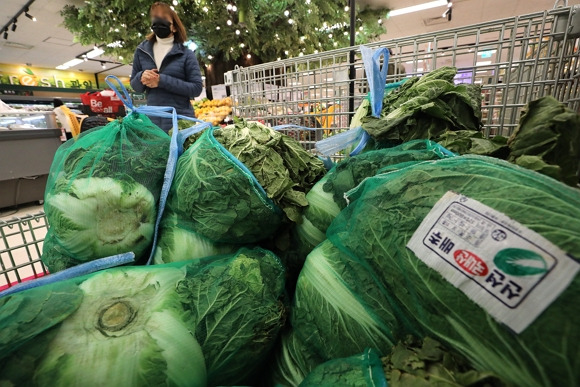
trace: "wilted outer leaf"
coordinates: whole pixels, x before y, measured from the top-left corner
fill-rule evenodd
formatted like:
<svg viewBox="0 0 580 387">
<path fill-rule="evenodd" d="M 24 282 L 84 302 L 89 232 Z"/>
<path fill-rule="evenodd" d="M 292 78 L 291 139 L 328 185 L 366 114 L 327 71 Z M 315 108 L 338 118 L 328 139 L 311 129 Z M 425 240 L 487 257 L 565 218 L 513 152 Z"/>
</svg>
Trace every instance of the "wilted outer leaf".
<svg viewBox="0 0 580 387">
<path fill-rule="evenodd" d="M 578 173 L 580 162 L 580 115 L 568 108 L 550 95 L 531 102 L 524 109 L 518 127 L 509 140 L 510 153 L 510 161 L 526 167 L 530 167 L 539 172 L 547 174 L 575 187 L 579 181 Z M 555 169 L 549 169 L 539 160 L 528 159 L 519 163 L 519 158 L 524 156 L 535 156 L 539 158 L 546 164 L 553 165 Z"/>
<path fill-rule="evenodd" d="M 0 299 L 0 359 L 10 356 L 11 352 L 33 339 L 38 335 L 61 322 L 74 312 L 81 305 L 83 294 L 76 284 L 67 283 L 54 289 L 44 287 L 31 289 L 26 292 L 18 293 Z"/>
<path fill-rule="evenodd" d="M 214 132 L 216 139 L 249 169 L 265 190 L 267 194 L 286 214 L 291 221 L 298 222 L 303 208 L 307 206 L 306 194 L 310 189 L 326 172 L 323 162 L 308 152 L 295 140 L 256 122 L 242 120 L 237 123 Z"/>
<path fill-rule="evenodd" d="M 506 385 L 490 372 L 479 372 L 475 370 L 462 358 L 449 352 L 436 341 L 427 336 L 423 341 L 408 337 L 393 348 L 391 353 L 382 359 L 384 369 L 388 385 L 394 387 L 442 387 L 473 386 L 503 386 Z"/>
</svg>

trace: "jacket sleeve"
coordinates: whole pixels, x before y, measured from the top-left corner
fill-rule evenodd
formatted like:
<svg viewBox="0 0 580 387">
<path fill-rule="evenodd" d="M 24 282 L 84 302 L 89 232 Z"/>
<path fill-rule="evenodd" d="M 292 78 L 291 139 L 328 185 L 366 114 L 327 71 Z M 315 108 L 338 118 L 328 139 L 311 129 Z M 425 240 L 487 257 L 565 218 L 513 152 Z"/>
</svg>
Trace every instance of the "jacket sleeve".
<svg viewBox="0 0 580 387">
<path fill-rule="evenodd" d="M 132 69 L 132 73 L 130 81 L 131 86 L 135 92 L 140 93 L 144 93 L 147 87 L 142 84 L 141 79 L 143 72 L 139 57 L 139 49 L 137 49 L 134 55 L 134 57 Z"/>
<path fill-rule="evenodd" d="M 159 87 L 172 92 L 176 94 L 192 98 L 199 96 L 201 93 L 203 86 L 202 78 L 199 65 L 194 53 L 188 50 L 186 55 L 184 68 L 185 76 L 185 81 L 166 74 L 160 74 Z"/>
</svg>

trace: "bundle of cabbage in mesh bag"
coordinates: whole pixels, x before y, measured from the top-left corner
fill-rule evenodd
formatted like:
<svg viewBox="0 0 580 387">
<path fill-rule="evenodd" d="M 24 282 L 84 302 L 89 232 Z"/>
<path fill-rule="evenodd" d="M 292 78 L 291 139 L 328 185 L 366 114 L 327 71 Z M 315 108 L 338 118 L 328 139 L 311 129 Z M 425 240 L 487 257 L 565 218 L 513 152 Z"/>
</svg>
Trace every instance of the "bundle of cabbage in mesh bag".
<svg viewBox="0 0 580 387">
<path fill-rule="evenodd" d="M 81 134 L 76 140 L 70 140 L 58 149 L 51 167 L 46 189 L 44 206 L 50 228 L 44 243 L 42 261 L 52 273 L 87 261 L 132 251 L 138 260 L 148 254 L 153 238 L 158 204 L 169 154 L 170 137 L 150 121 L 145 115 L 134 113 L 124 118 L 112 122 L 104 127 L 93 129 Z"/>
<path fill-rule="evenodd" d="M 398 168 L 423 161 L 440 159 L 453 156 L 453 154 L 438 144 L 428 140 L 414 140 L 395 147 L 372 151 L 348 158 L 335 165 L 312 189 L 306 196 L 309 205 L 305 210 L 302 217 L 302 222 L 296 224 L 292 230 L 292 249 L 285 255 L 289 265 L 299 271 L 307 255 L 320 243 L 326 239 L 326 230 L 334 219 L 347 205 L 344 194 L 359 185 L 364 179 L 386 171 L 386 169 L 394 166 Z"/>
<path fill-rule="evenodd" d="M 421 336 L 429 336 L 460 352 L 479 370 L 489 370 L 513 385 L 539 385 L 548 386 L 577 385 L 580 378 L 579 355 L 577 347 L 565 344 L 580 341 L 580 305 L 577 300 L 580 289 L 580 278 L 577 274 L 580 251 L 580 192 L 541 175 L 495 159 L 473 156 L 464 156 L 422 163 L 368 179 L 347 195 L 350 204 L 334 221 L 327 233 L 329 239 L 342 253 L 367 263 L 386 290 L 390 303 L 398 305 L 400 316 L 409 319 Z M 518 307 L 520 299 L 525 308 Z"/>
<path fill-rule="evenodd" d="M 284 270 L 276 255 L 261 249 L 242 249 L 235 254 L 163 265 L 116 268 L 31 289 L 0 298 L 0 385 L 53 386 L 96 385 L 126 386 L 161 385 L 184 386 L 229 385 L 252 382 L 254 372 L 258 375 L 284 321 L 281 299 L 284 291 Z"/>
<path fill-rule="evenodd" d="M 176 173 L 168 198 L 168 206 L 179 221 L 185 221 L 189 230 L 214 243 L 231 245 L 250 244 L 271 237 L 283 223 L 300 221 L 302 211 L 308 204 L 306 193 L 326 172 L 322 161 L 302 148 L 297 141 L 256 122 L 241 121 L 233 125 L 221 129 L 211 128 L 194 137 L 194 141 L 186 141 L 186 151 L 179 159 Z M 165 232 L 162 228 L 160 244 L 164 243 Z"/>
</svg>

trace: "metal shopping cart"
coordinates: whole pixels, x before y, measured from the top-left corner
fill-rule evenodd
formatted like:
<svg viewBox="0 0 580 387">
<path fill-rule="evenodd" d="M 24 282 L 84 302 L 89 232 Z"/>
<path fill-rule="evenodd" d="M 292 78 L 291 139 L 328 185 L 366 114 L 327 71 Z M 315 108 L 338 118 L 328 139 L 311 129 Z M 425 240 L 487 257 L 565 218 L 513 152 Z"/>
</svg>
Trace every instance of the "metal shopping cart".
<svg viewBox="0 0 580 387">
<path fill-rule="evenodd" d="M 486 136 L 509 135 L 515 129 L 521 109 L 528 102 L 549 94 L 576 110 L 580 109 L 580 69 L 579 60 L 580 6 L 555 8 L 551 10 L 427 34 L 372 43 L 367 46 L 374 48 L 385 47 L 392 49 L 390 61 L 397 69 L 405 68 L 405 73 L 399 72 L 388 75 L 387 82 L 396 82 L 405 77 L 420 75 L 443 66 L 457 66 L 456 83 L 481 83 L 484 96 L 483 113 Z M 368 91 L 360 50 L 355 47 L 354 77 L 349 77 L 349 48 L 314 54 L 233 70 L 226 78 L 231 88 L 234 102 L 234 114 L 250 119 L 260 120 L 270 125 L 293 124 L 308 126 L 313 117 L 319 122 L 331 123 L 327 127 L 317 126 L 315 138 L 319 139 L 348 129 L 349 119 Z M 313 149 L 313 141 L 302 141 L 306 149 Z M 306 110 L 303 106 L 321 106 L 320 110 Z M 354 83 L 354 95 L 349 92 Z"/>
<path fill-rule="evenodd" d="M 456 66 L 459 70 L 456 82 L 481 83 L 484 95 L 483 112 L 486 136 L 509 135 L 514 129 L 522 107 L 531 100 L 550 94 L 573 109 L 580 110 L 580 66 L 579 62 L 580 6 L 567 7 L 432 33 L 368 44 L 371 48 L 386 47 L 393 51 L 390 61 L 397 69 L 405 67 L 405 74 L 399 71 L 387 77 L 387 82 L 396 82 L 407 76 L 420 75 L 442 66 Z M 348 129 L 349 119 L 368 92 L 360 50 L 355 48 L 354 77 L 349 77 L 349 47 L 308 56 L 287 59 L 245 68 L 239 68 L 227 74 L 226 81 L 231 88 L 235 115 L 263 122 L 272 126 L 291 124 L 285 132 L 300 141 L 306 149 L 313 150 L 316 141 Z M 39 259 L 44 235 L 48 227 L 43 213 L 19 219 L 0 221 L 0 289 L 28 279 L 36 278 L 47 273 Z M 354 94 L 349 93 L 354 84 Z M 300 126 L 311 128 L 303 131 Z"/>
<path fill-rule="evenodd" d="M 44 213 L 40 212 L 33 215 L 29 215 L 19 218 L 14 218 L 7 220 L 0 220 L 0 291 L 4 290 L 16 284 L 21 282 L 38 278 L 48 274 L 47 270 L 40 260 L 42 249 L 42 244 L 48 228 L 48 224 Z"/>
</svg>

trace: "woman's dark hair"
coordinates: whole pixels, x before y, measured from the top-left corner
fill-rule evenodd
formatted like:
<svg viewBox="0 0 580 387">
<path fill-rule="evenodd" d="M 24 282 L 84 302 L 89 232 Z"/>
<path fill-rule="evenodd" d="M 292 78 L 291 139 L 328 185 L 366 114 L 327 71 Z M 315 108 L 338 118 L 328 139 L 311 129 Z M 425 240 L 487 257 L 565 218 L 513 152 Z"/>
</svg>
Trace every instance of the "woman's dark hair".
<svg viewBox="0 0 580 387">
<path fill-rule="evenodd" d="M 54 100 L 53 98 L 53 104 L 54 108 L 56 108 L 64 105 L 63 101 L 60 99 L 55 98 Z"/>
<path fill-rule="evenodd" d="M 179 43 L 184 43 L 187 39 L 187 33 L 185 28 L 182 22 L 176 12 L 167 4 L 163 2 L 154 2 L 150 9 L 150 15 L 155 9 L 160 9 L 164 13 L 170 16 L 174 27 L 175 27 L 174 38 L 174 42 Z M 153 42 L 157 41 L 156 40 L 156 35 L 152 32 L 147 35 L 147 39 Z"/>
</svg>

